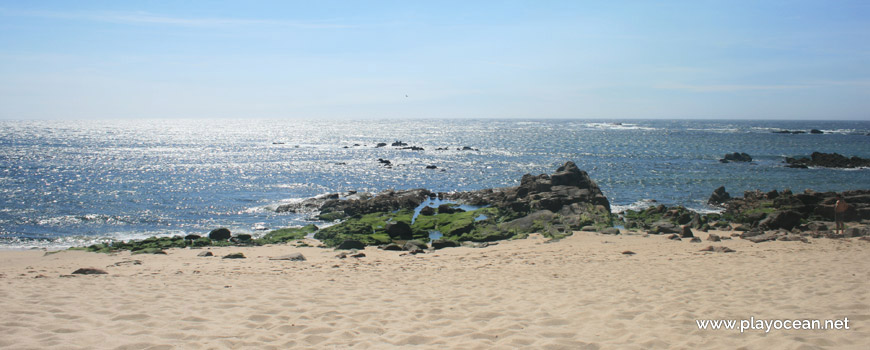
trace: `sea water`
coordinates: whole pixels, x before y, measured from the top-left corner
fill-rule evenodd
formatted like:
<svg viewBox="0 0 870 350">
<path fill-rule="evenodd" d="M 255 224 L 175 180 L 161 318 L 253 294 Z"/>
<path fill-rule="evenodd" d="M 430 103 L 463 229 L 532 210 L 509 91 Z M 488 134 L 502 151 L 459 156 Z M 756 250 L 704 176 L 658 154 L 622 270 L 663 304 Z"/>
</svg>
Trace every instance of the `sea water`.
<svg viewBox="0 0 870 350">
<path fill-rule="evenodd" d="M 0 121 L 0 248 L 63 247 L 113 239 L 130 239 L 161 235 L 204 234 L 215 227 L 227 227 L 237 233 L 261 234 L 264 230 L 320 222 L 312 219 L 316 212 L 276 213 L 277 206 L 329 193 L 360 192 L 418 188 L 446 192 L 518 185 L 523 174 L 551 173 L 568 160 L 589 173 L 609 199 L 615 212 L 660 203 L 685 206 L 698 211 L 716 211 L 704 203 L 715 188 L 723 185 L 733 195 L 756 189 L 837 191 L 870 188 L 870 169 L 793 169 L 782 166 L 784 157 L 806 156 L 815 151 L 870 158 L 870 121 L 562 120 L 401 120 L 313 121 L 289 120 L 129 120 L 107 121 Z M 718 159 L 730 152 L 747 152 L 754 162 L 721 164 Z M 779 134 L 772 131 L 821 129 L 825 134 Z M 424 150 L 405 150 L 389 145 L 397 140 Z M 384 166 L 378 159 L 390 160 L 391 166 Z"/>
</svg>

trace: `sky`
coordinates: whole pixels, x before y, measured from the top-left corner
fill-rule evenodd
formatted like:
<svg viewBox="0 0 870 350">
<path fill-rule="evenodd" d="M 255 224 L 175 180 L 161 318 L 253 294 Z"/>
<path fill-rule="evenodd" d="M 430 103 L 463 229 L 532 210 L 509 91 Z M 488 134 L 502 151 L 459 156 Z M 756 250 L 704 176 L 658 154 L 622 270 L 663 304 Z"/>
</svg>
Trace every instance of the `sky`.
<svg viewBox="0 0 870 350">
<path fill-rule="evenodd" d="M 0 119 L 225 118 L 398 118 L 526 118 L 809 119 L 870 120 L 870 3 L 866 1 L 742 1 L 288 1 L 0 1 Z"/>
</svg>

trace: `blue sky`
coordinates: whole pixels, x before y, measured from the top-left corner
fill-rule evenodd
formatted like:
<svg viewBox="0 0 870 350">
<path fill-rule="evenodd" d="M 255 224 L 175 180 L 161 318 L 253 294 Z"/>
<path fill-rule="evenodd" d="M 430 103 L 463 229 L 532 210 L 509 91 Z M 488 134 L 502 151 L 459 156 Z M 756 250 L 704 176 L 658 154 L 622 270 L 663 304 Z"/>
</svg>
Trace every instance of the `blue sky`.
<svg viewBox="0 0 870 350">
<path fill-rule="evenodd" d="M 0 1 L 0 119 L 165 118 L 603 118 L 834 119 L 870 120 L 870 2 L 866 1 L 693 1 L 365 1 Z"/>
</svg>

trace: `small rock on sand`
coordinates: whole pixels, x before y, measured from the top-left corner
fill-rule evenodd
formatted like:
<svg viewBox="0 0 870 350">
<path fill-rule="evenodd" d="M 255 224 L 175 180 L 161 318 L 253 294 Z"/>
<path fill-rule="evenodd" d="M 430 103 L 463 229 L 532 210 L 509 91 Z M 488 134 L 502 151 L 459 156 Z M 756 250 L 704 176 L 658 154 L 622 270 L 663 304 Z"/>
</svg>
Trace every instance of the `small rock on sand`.
<svg viewBox="0 0 870 350">
<path fill-rule="evenodd" d="M 300 253 L 296 252 L 294 253 L 293 253 L 281 256 L 268 258 L 270 259 L 268 260 L 276 260 L 297 261 L 306 261 L 306 258 Z"/>
<path fill-rule="evenodd" d="M 84 274 L 88 275 L 93 274 L 109 274 L 105 271 L 100 269 L 94 268 L 80 268 L 71 273 L 73 274 Z"/>
<path fill-rule="evenodd" d="M 717 252 L 722 253 L 727 253 L 734 252 L 736 251 L 732 249 L 724 246 L 709 246 L 705 248 L 700 250 L 701 251 Z"/>
</svg>

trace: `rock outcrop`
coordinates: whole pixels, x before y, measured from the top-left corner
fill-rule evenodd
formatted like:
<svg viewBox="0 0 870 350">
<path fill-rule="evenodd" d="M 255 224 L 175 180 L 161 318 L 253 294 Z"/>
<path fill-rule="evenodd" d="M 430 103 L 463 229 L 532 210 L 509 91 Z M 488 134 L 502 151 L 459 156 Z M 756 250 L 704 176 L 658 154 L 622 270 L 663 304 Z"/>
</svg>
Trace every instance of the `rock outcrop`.
<svg viewBox="0 0 870 350">
<path fill-rule="evenodd" d="M 724 163 L 733 162 L 751 162 L 752 158 L 749 154 L 745 153 L 741 153 L 733 152 L 735 153 L 725 154 L 724 157 L 719 161 Z"/>
<path fill-rule="evenodd" d="M 862 158 L 855 156 L 850 158 L 836 153 L 829 153 L 813 152 L 809 158 L 785 158 L 785 163 L 788 163 L 787 167 L 796 168 L 818 167 L 839 168 L 849 168 L 870 167 L 870 159 Z"/>
<path fill-rule="evenodd" d="M 731 199 L 730 193 L 726 192 L 724 185 L 720 187 L 713 191 L 711 195 L 708 200 L 708 204 L 715 205 L 720 205 L 726 202 Z"/>
<path fill-rule="evenodd" d="M 433 196 L 433 193 L 424 189 L 412 189 L 400 191 L 390 190 L 384 191 L 372 197 L 363 197 L 356 199 L 343 200 L 339 199 L 331 199 L 324 202 L 320 208 L 320 217 L 330 213 L 332 218 L 339 218 L 367 214 L 372 213 L 393 211 L 403 209 L 412 209 L 418 206 L 425 200 Z"/>
<path fill-rule="evenodd" d="M 338 213 L 347 219 L 341 223 L 321 230 L 314 236 L 328 246 L 334 246 L 347 239 L 357 240 L 366 245 L 385 245 L 395 240 L 428 239 L 430 232 L 437 231 L 448 241 L 490 242 L 539 232 L 549 237 L 563 237 L 585 226 L 592 225 L 602 228 L 612 226 L 609 202 L 595 182 L 572 162 L 568 162 L 549 175 L 523 175 L 519 186 L 457 193 L 438 193 L 437 197 L 450 203 L 439 205 L 437 211 L 432 208 L 415 216 L 413 210 L 426 200 L 437 196 L 428 190 L 386 191 L 365 200 L 331 200 L 323 204 L 320 215 Z M 456 207 L 460 203 L 478 208 L 466 211 Z"/>
</svg>

